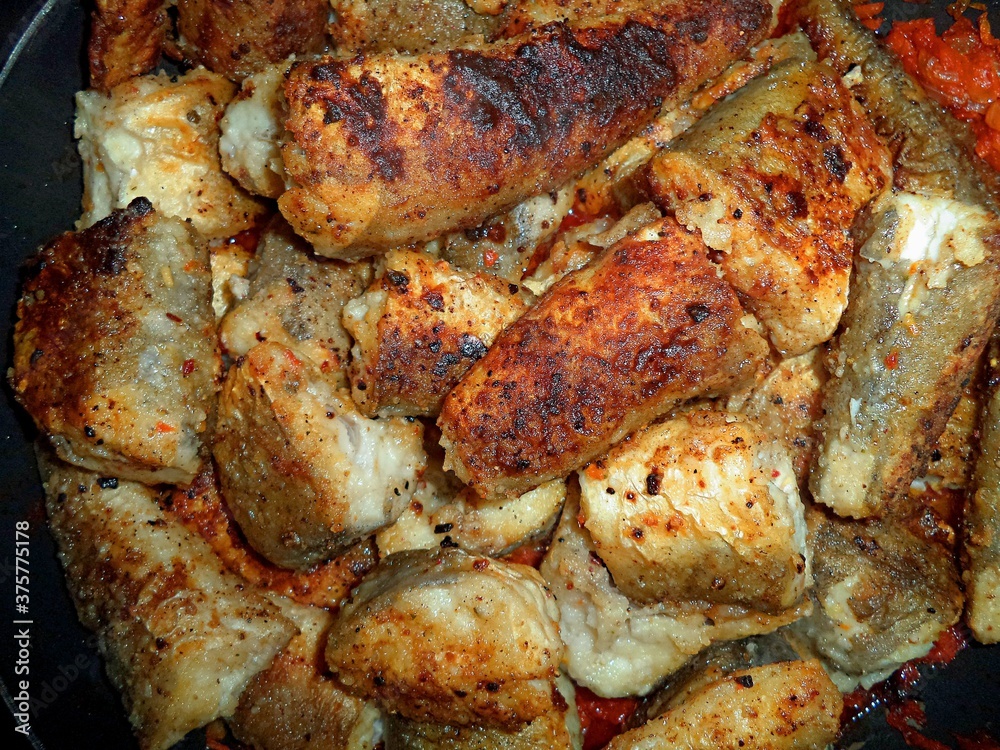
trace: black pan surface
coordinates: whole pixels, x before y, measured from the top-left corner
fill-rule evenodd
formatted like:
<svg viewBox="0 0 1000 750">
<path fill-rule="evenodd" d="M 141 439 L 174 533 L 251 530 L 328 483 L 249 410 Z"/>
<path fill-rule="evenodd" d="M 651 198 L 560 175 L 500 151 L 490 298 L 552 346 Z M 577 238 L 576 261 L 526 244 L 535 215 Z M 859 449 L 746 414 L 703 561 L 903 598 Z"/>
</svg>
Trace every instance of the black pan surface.
<svg viewBox="0 0 1000 750">
<path fill-rule="evenodd" d="M 106 680 L 94 639 L 77 622 L 46 527 L 28 420 L 16 407 L 5 381 L 0 398 L 0 694 L 9 709 L 2 712 L 7 737 L 23 746 L 59 750 L 79 747 L 136 748 L 118 696 Z M 85 84 L 83 45 L 87 15 L 79 0 L 0 0 L 0 173 L 0 372 L 5 373 L 11 362 L 11 332 L 21 264 L 39 245 L 71 226 L 78 216 L 82 189 L 79 162 L 72 137 L 73 94 Z M 967 736 L 979 730 L 1000 738 L 1000 648 L 972 645 L 931 679 L 922 693 L 929 721 L 927 735 L 955 747 L 955 732 Z M 899 734 L 887 727 L 882 711 L 877 709 L 846 736 L 841 746 L 896 750 L 907 747 Z M 25 569 L 15 570 L 16 524 L 27 521 L 29 605 L 25 614 L 15 612 L 15 586 Z M 911 18 L 935 13 L 944 24 L 943 1 L 917 3 L 888 0 L 885 14 L 889 19 Z M 21 680 L 28 680 L 30 738 L 15 733 L 13 714 Z M 26 627 L 31 634 L 27 663 L 20 664 L 15 634 Z M 1000 1 L 988 0 L 996 29 L 1000 27 Z M 186 748 L 204 747 L 204 738 L 195 733 L 182 744 Z M 30 625 L 15 624 L 15 620 L 30 620 Z"/>
</svg>

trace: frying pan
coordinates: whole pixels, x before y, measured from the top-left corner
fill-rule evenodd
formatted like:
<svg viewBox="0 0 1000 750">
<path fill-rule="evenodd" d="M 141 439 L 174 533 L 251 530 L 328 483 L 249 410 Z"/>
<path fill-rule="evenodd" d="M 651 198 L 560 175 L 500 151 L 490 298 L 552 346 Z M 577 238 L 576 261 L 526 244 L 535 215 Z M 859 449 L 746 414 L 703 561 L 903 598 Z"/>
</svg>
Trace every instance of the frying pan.
<svg viewBox="0 0 1000 750">
<path fill-rule="evenodd" d="M 45 522 L 41 490 L 31 446 L 32 430 L 4 382 L 0 399 L 0 696 L 12 712 L 19 679 L 28 679 L 31 699 L 30 737 L 15 733 L 12 713 L 0 708 L 9 737 L 27 747 L 61 750 L 85 745 L 104 748 L 136 748 L 117 693 L 107 681 L 93 637 L 78 624 Z M 78 216 L 82 189 L 79 162 L 72 137 L 73 94 L 85 85 L 84 41 L 87 15 L 79 0 L 0 0 L 0 173 L 0 373 L 11 364 L 11 332 L 22 263 L 42 242 L 71 227 Z M 955 746 L 953 732 L 968 736 L 978 729 L 1000 738 L 1000 647 L 970 646 L 952 664 L 939 669 L 922 693 L 929 721 L 926 735 Z M 848 730 L 840 746 L 892 750 L 906 748 L 901 736 L 886 725 L 882 710 L 875 710 Z M 15 522 L 27 521 L 30 577 L 28 614 L 15 615 Z M 884 15 L 891 20 L 934 14 L 943 26 L 945 1 L 918 3 L 888 0 Z M 27 676 L 15 674 L 18 658 L 14 619 L 30 619 L 31 645 Z M 179 747 L 204 748 L 204 736 L 193 732 Z M 1000 28 L 1000 2 L 989 0 L 995 28 Z"/>
</svg>

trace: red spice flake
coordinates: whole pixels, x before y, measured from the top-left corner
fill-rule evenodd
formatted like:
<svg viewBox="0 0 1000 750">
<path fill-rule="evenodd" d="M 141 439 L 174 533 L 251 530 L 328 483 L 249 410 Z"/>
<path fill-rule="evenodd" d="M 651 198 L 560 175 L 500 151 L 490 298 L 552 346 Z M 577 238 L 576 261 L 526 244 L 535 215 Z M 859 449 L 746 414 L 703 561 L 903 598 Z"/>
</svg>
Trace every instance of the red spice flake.
<svg viewBox="0 0 1000 750">
<path fill-rule="evenodd" d="M 541 540 L 536 542 L 525 544 L 517 548 L 501 559 L 506 562 L 525 565 L 538 569 L 542 562 L 549 546 L 548 540 Z"/>
<path fill-rule="evenodd" d="M 585 469 L 585 473 L 588 478 L 595 481 L 599 481 L 605 477 L 605 471 L 598 461 L 590 464 L 589 463 Z"/>
<path fill-rule="evenodd" d="M 985 14 L 981 15 L 976 24 L 960 14 L 974 4 L 962 3 L 950 9 L 957 19 L 950 28 L 938 37 L 932 18 L 895 22 L 885 41 L 900 59 L 905 70 L 922 84 L 931 96 L 949 109 L 954 116 L 970 124 L 977 139 L 975 152 L 995 168 L 1000 170 L 1000 112 L 992 106 L 1000 99 L 1000 44 L 993 34 Z"/>
<path fill-rule="evenodd" d="M 576 687 L 576 702 L 580 718 L 583 735 L 583 750 L 598 750 L 606 745 L 616 736 L 624 731 L 639 705 L 639 700 L 635 698 L 601 698 L 585 687 Z"/>
<path fill-rule="evenodd" d="M 183 376 L 186 377 L 195 371 L 197 364 L 195 360 L 189 358 L 184 361 L 182 365 L 181 371 Z"/>
<path fill-rule="evenodd" d="M 497 252 L 493 250 L 488 250 L 483 253 L 483 262 L 486 267 L 491 268 L 494 266 L 499 258 L 499 256 Z"/>
<path fill-rule="evenodd" d="M 155 432 L 159 434 L 166 434 L 176 432 L 176 428 L 169 424 L 161 421 L 156 424 L 155 428 Z"/>
<path fill-rule="evenodd" d="M 245 251 L 249 253 L 255 252 L 261 235 L 261 229 L 257 227 L 251 227 L 250 229 L 246 229 L 227 239 L 227 244 L 232 245 L 239 245 Z"/>
<path fill-rule="evenodd" d="M 884 363 L 887 369 L 892 370 L 896 369 L 898 365 L 899 356 L 897 351 L 893 351 L 885 358 Z"/>
<path fill-rule="evenodd" d="M 183 267 L 183 270 L 189 274 L 202 268 L 202 264 L 195 260 L 188 260 Z"/>
<path fill-rule="evenodd" d="M 771 473 L 772 478 L 776 478 L 780 477 L 781 473 L 779 470 L 775 469 L 776 470 L 772 470 L 772 475 Z"/>
<path fill-rule="evenodd" d="M 172 313 L 166 313 L 166 317 L 170 320 L 176 323 L 182 323 L 182 318 Z"/>
</svg>

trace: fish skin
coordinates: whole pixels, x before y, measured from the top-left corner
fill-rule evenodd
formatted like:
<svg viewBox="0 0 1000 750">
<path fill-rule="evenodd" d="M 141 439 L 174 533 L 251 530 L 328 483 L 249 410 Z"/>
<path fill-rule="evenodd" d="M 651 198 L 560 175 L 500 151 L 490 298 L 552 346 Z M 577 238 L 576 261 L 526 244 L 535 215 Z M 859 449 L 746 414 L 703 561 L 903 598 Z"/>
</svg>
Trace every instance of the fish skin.
<svg viewBox="0 0 1000 750">
<path fill-rule="evenodd" d="M 810 0 L 798 4 L 793 12 L 816 48 L 842 75 L 857 64 L 861 73 L 852 89 L 893 155 L 894 193 L 872 204 L 854 225 L 853 234 L 860 251 L 856 257 L 852 293 L 831 358 L 832 374 L 824 393 L 823 443 L 809 484 L 815 498 L 840 514 L 859 518 L 884 515 L 924 470 L 1000 314 L 1000 222 L 997 218 L 996 180 L 972 155 L 968 133 L 927 96 L 863 27 L 854 22 L 845 3 Z M 931 239 L 921 244 L 913 240 L 922 233 Z"/>
</svg>

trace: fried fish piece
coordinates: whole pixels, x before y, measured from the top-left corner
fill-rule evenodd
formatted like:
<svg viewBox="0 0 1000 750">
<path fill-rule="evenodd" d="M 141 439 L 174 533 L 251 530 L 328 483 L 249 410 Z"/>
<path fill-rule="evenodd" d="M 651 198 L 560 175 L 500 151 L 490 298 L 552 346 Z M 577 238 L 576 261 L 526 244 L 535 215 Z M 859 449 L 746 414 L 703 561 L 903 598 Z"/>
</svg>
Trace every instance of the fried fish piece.
<svg viewBox="0 0 1000 750">
<path fill-rule="evenodd" d="M 860 683 L 867 688 L 886 677 L 905 662 L 925 655 L 942 632 L 960 619 L 963 598 L 952 550 L 915 533 L 904 515 L 864 521 L 840 518 L 816 505 L 806 513 L 810 531 L 809 544 L 813 551 L 814 605 L 812 615 L 792 625 L 792 634 L 803 641 L 803 651 L 823 658 L 836 682 L 846 693 Z"/>
<path fill-rule="evenodd" d="M 719 105 L 652 159 L 646 173 L 650 191 L 662 208 L 673 211 L 681 225 L 699 228 L 707 245 L 720 253 L 720 265 L 726 278 L 765 327 L 775 347 L 786 357 L 801 354 L 831 338 L 847 304 L 853 246 L 848 232 L 857 211 L 891 185 L 890 155 L 835 70 L 825 63 L 791 60 L 776 66 Z"/>
<path fill-rule="evenodd" d="M 981 434 L 980 451 L 975 463 L 973 479 L 974 492 L 968 501 L 964 516 L 966 540 L 965 551 L 968 561 L 963 574 L 967 596 L 967 608 L 966 619 L 975 638 L 982 643 L 995 643 L 1000 641 L 1000 334 L 995 331 L 988 350 L 987 363 L 989 388 L 979 428 Z"/>
<path fill-rule="evenodd" d="M 805 520 L 790 459 L 785 449 L 748 418 L 720 411 L 692 410 L 637 432 L 580 473 L 581 520 L 619 590 L 640 604 L 693 600 L 744 606 L 775 614 L 799 604 L 809 580 Z"/>
<path fill-rule="evenodd" d="M 343 323 L 354 339 L 349 370 L 353 397 L 360 410 L 368 416 L 436 416 L 445 396 L 476 361 L 483 357 L 499 333 L 526 311 L 529 297 L 517 287 L 488 274 L 463 272 L 424 253 L 394 249 L 380 263 L 378 275 L 367 291 L 344 306 Z"/>
<path fill-rule="evenodd" d="M 327 45 L 327 24 L 330 8 L 328 0 L 202 0 L 176 0 L 178 45 L 187 62 L 201 65 L 236 82 L 270 64 L 282 61 L 292 55 L 307 55 L 323 51 Z"/>
<path fill-rule="evenodd" d="M 558 611 L 538 572 L 530 567 L 474 556 L 454 548 L 405 552 L 386 557 L 364 581 L 338 615 L 330 631 L 326 660 L 345 688 L 411 720 L 463 726 L 476 725 L 514 731 L 526 723 L 555 710 L 564 711 L 567 705 L 554 686 L 563 649 L 559 636 Z"/>
<path fill-rule="evenodd" d="M 284 567 L 304 569 L 355 543 L 377 529 L 394 522 L 410 499 L 426 459 L 422 446 L 423 424 L 401 418 L 370 420 L 358 412 L 347 391 L 329 383 L 316 366 L 278 343 L 266 342 L 255 347 L 230 370 L 220 397 L 218 422 L 213 447 L 223 494 L 248 543 L 270 561 Z"/>
<path fill-rule="evenodd" d="M 637 428 L 686 399 L 723 394 L 751 377 L 769 349 L 740 305 L 733 290 L 718 275 L 700 238 L 666 217 L 611 246 L 587 266 L 563 278 L 501 336 L 446 398 L 439 419 L 447 467 L 484 497 L 514 496 L 553 478 L 562 477 L 597 457 Z"/>
<path fill-rule="evenodd" d="M 706 602 L 661 602 L 651 605 L 643 605 L 632 601 L 616 587 L 587 530 L 579 521 L 579 496 L 571 491 L 550 547 L 541 565 L 540 572 L 556 598 L 560 616 L 560 635 L 565 644 L 564 669 L 576 682 L 605 697 L 648 694 L 695 655 L 715 642 L 771 632 L 798 619 L 812 610 L 808 600 L 776 615 L 764 613 L 749 607 L 713 604 Z"/>
<path fill-rule="evenodd" d="M 341 313 L 346 303 L 361 294 L 372 277 L 370 264 L 363 262 L 349 264 L 313 256 L 304 242 L 278 217 L 268 227 L 251 262 L 247 295 L 220 323 L 220 339 L 227 352 L 234 357 L 244 356 L 260 342 L 269 341 L 282 344 L 314 364 L 336 385 L 347 385 L 346 371 L 352 339 L 341 323 Z"/>
<path fill-rule="evenodd" d="M 205 542 L 160 510 L 158 491 L 132 482 L 102 476 L 41 458 L 40 462 L 46 494 L 46 507 L 71 595 L 82 623 L 97 634 L 109 677 L 121 695 L 142 750 L 166 750 L 182 739 L 186 733 L 232 713 L 246 684 L 270 663 L 293 635 L 296 627 L 256 589 L 226 570 Z"/>
<path fill-rule="evenodd" d="M 835 739 L 839 729 L 844 699 L 817 660 L 775 663 L 739 671 L 702 687 L 678 706 L 643 726 L 615 737 L 608 746 L 609 750 L 656 750 L 667 747 L 695 750 L 808 750 L 825 747 Z"/>
<path fill-rule="evenodd" d="M 988 190 L 992 178 L 984 178 L 959 124 L 928 98 L 854 18 L 846 3 L 809 0 L 798 6 L 798 16 L 815 46 L 841 74 L 857 64 L 860 75 L 853 89 L 893 154 L 894 192 L 866 209 L 854 230 L 857 246 L 854 287 L 834 354 L 834 368 L 824 392 L 823 442 L 810 483 L 813 496 L 839 514 L 860 517 L 884 514 L 923 472 L 1000 314 L 1000 227 L 995 200 Z"/>
<path fill-rule="evenodd" d="M 348 52 L 397 50 L 403 52 L 418 53 L 433 49 L 443 49 L 455 46 L 463 39 L 473 35 L 490 36 L 500 22 L 494 16 L 477 12 L 464 0 L 329 0 L 337 18 L 331 26 L 331 32 L 339 51 Z"/>
<path fill-rule="evenodd" d="M 92 90 L 79 92 L 76 97 L 77 110 L 74 131 L 84 168 L 83 214 L 76 226 L 88 227 L 117 208 L 123 208 L 136 197 L 146 197 L 159 212 L 190 221 L 199 232 L 209 239 L 224 239 L 252 226 L 267 210 L 263 203 L 247 194 L 221 170 L 218 147 L 219 137 L 218 119 L 234 92 L 233 83 L 200 67 L 174 79 L 164 73 L 132 79 L 113 88 L 107 95 Z"/>
<path fill-rule="evenodd" d="M 278 599 L 282 612 L 299 628 L 299 632 L 275 658 L 268 668 L 254 677 L 243 692 L 235 711 L 227 723 L 237 740 L 257 750 L 375 750 L 381 715 L 378 709 L 344 692 L 325 668 L 323 653 L 332 616 L 325 609 L 297 605 L 290 601 Z"/>
<path fill-rule="evenodd" d="M 133 77 L 150 72 L 159 63 L 170 26 L 165 0 L 96 0 L 91 15 L 91 30 L 87 51 L 91 87 L 104 93 Z"/>
<path fill-rule="evenodd" d="M 536 750 L 541 747 L 550 750 L 582 750 L 582 740 L 580 723 L 575 704 L 575 688 L 569 679 L 561 675 L 556 682 L 557 689 L 568 705 L 568 709 L 557 709 L 534 719 L 518 730 L 512 732 L 491 727 L 473 726 L 456 726 L 410 721 L 398 715 L 387 716 L 385 732 L 385 750 Z"/>
<path fill-rule="evenodd" d="M 140 198 L 83 232 L 63 234 L 42 249 L 22 291 L 14 334 L 14 362 L 9 378 L 16 397 L 63 460 L 110 475 L 147 482 L 189 483 L 201 466 L 202 439 L 214 411 L 221 361 L 216 342 L 208 248 L 185 222 L 157 214 L 147 200 Z"/>
<path fill-rule="evenodd" d="M 681 101 L 765 36 L 772 13 L 766 0 L 660 0 L 629 13 L 545 26 L 515 39 L 414 56 L 388 52 L 344 60 L 330 58 L 293 64 L 286 86 L 289 140 L 283 149 L 285 169 L 294 185 L 279 198 L 279 206 L 289 223 L 323 255 L 351 258 L 435 237 L 455 229 L 473 228 L 527 198 L 551 190 L 584 171 L 648 122 L 666 99 Z"/>
</svg>

